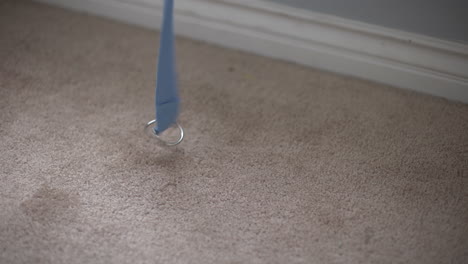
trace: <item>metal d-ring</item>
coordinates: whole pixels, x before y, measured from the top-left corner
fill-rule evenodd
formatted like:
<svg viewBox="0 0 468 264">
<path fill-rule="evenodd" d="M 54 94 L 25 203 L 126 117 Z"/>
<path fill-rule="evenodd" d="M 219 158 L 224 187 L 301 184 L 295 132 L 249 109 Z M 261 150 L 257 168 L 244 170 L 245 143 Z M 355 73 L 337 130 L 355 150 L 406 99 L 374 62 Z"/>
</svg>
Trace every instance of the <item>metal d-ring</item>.
<svg viewBox="0 0 468 264">
<path fill-rule="evenodd" d="M 169 146 L 173 146 L 177 145 L 182 142 L 182 141 L 184 137 L 184 131 L 182 127 L 177 123 L 175 123 L 179 129 L 180 131 L 180 136 L 178 140 L 176 141 L 168 141 L 164 140 L 155 132 L 154 127 L 157 121 L 156 120 L 152 120 L 146 124 L 145 129 L 144 129 L 146 134 L 150 134 L 155 137 L 157 138 L 165 144 Z M 148 131 L 149 128 L 152 131 Z"/>
</svg>

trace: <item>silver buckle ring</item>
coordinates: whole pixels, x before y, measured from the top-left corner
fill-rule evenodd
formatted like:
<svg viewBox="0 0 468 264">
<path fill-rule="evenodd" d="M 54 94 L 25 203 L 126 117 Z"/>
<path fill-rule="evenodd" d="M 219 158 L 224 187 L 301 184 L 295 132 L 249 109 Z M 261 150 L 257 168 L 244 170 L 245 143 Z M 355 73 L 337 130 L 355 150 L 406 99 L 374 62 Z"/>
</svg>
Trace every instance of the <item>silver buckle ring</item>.
<svg viewBox="0 0 468 264">
<path fill-rule="evenodd" d="M 152 136 L 150 137 L 155 137 L 161 141 L 165 144 L 169 146 L 173 146 L 177 145 L 182 142 L 182 141 L 184 137 L 184 131 L 182 127 L 177 123 L 174 124 L 179 128 L 180 132 L 180 136 L 178 140 L 176 141 L 167 141 L 162 139 L 154 130 L 155 125 L 157 121 L 155 120 L 151 120 L 153 121 L 148 122 L 145 127 L 144 129 L 146 134 Z"/>
</svg>

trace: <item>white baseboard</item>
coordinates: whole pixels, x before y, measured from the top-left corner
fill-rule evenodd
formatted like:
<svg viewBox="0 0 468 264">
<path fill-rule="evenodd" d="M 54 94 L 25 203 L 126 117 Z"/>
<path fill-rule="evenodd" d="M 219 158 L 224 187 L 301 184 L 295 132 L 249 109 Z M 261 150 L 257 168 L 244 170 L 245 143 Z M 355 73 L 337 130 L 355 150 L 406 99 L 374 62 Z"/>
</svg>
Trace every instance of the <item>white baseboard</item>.
<svg viewBox="0 0 468 264">
<path fill-rule="evenodd" d="M 468 103 L 468 45 L 449 42 L 326 15 L 286 7 L 260 0 L 175 0 L 175 29 L 178 34 L 205 41 L 270 57 L 282 59 L 326 70 L 444 97 L 449 99 Z M 162 0 L 37 0 L 43 2 L 107 17 L 151 28 L 159 28 L 161 19 Z"/>
</svg>

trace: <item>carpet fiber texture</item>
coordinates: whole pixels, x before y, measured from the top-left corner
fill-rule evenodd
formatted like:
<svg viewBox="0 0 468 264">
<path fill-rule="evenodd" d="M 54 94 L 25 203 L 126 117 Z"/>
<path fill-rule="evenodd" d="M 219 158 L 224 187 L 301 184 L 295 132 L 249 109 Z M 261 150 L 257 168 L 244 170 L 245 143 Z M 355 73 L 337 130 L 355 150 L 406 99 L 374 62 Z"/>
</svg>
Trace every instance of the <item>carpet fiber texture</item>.
<svg viewBox="0 0 468 264">
<path fill-rule="evenodd" d="M 176 39 L 182 106 L 180 121 L 187 133 L 186 140 L 176 148 L 163 147 L 143 134 L 143 125 L 154 117 L 154 91 L 158 38 L 157 32 L 31 2 L 1 0 L 0 9 L 0 263 L 433 263 L 468 263 L 468 106 L 433 97 L 181 38 Z"/>
</svg>

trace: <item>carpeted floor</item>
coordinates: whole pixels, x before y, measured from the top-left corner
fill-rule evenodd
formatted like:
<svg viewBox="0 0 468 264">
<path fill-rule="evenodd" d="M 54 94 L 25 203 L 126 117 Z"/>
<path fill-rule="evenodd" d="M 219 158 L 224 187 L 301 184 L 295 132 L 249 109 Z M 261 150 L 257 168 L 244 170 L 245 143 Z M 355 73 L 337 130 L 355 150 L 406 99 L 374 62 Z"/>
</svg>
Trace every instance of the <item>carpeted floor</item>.
<svg viewBox="0 0 468 264">
<path fill-rule="evenodd" d="M 153 116 L 153 99 L 158 39 L 156 32 L 39 4 L 22 1 L 1 0 L 0 8 L 0 263 L 425 263 L 468 263 L 468 106 L 441 99 L 214 46 L 182 38 L 178 39 L 178 61 L 183 108 L 180 120 L 187 133 L 187 139 L 177 148 L 165 148 L 148 139 L 141 129 Z"/>
</svg>

